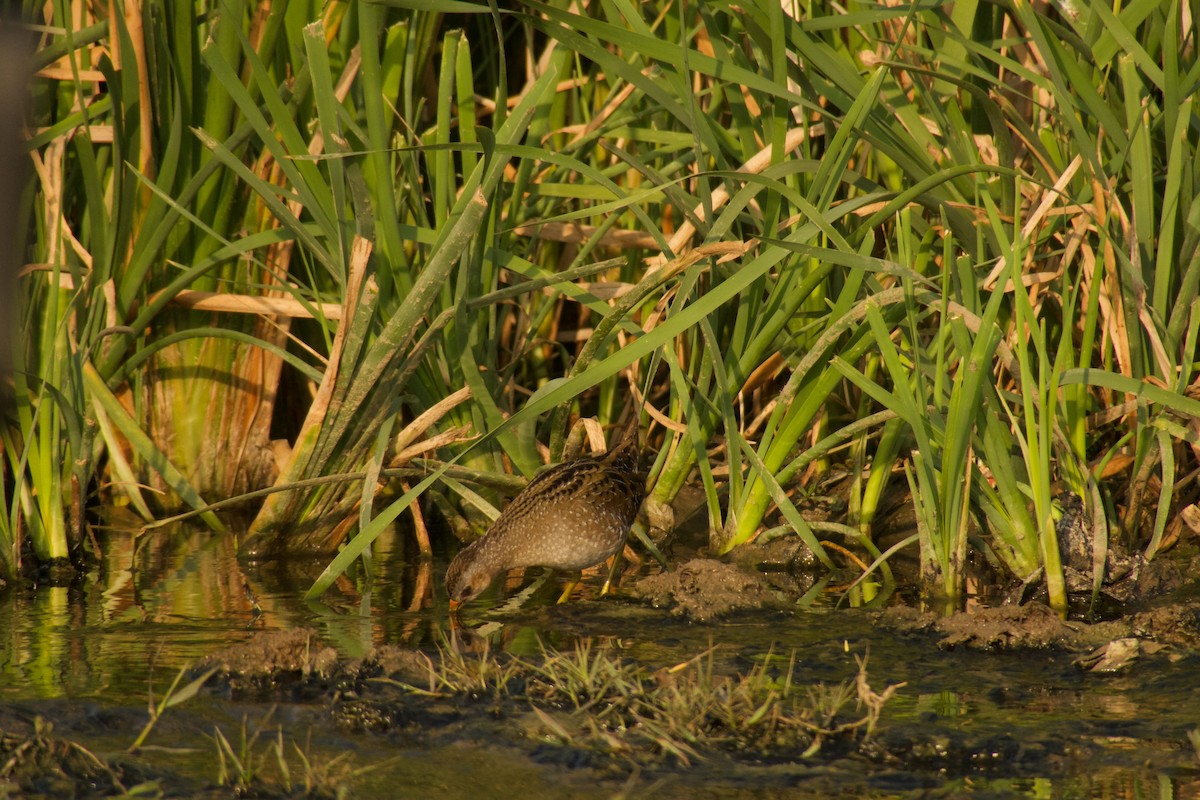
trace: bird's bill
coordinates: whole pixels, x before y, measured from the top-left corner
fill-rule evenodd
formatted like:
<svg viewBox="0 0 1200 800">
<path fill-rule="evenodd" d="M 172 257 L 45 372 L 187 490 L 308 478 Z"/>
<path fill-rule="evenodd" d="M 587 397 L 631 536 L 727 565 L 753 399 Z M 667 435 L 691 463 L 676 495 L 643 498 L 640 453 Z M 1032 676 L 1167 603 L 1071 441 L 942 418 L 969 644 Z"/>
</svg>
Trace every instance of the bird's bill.
<svg viewBox="0 0 1200 800">
<path fill-rule="evenodd" d="M 463 604 L 461 601 L 454 599 L 449 599 L 449 609 L 451 614 L 456 615 L 458 614 Z"/>
</svg>

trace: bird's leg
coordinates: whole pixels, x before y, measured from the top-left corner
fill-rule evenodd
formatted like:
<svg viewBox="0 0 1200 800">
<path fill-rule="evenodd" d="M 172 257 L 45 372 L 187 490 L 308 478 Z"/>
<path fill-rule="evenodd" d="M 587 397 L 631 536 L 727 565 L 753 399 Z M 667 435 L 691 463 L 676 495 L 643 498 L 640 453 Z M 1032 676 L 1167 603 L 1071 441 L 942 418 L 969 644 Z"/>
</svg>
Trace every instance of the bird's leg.
<svg viewBox="0 0 1200 800">
<path fill-rule="evenodd" d="M 613 555 L 609 569 L 608 574 L 600 592 L 600 596 L 605 596 L 611 591 L 615 593 L 614 583 L 614 579 L 617 575 L 619 568 L 623 562 L 623 552 L 619 552 Z"/>
<path fill-rule="evenodd" d="M 641 565 L 641 559 L 635 551 L 626 543 L 621 550 L 613 556 L 608 575 L 600 593 L 603 597 L 611 591 L 615 594 L 614 580 L 617 576 L 619 568 L 626 561 L 635 566 Z"/>
<path fill-rule="evenodd" d="M 567 582 L 562 593 L 557 601 L 557 604 L 563 604 L 568 602 L 573 592 L 580 584 L 582 577 L 582 572 L 577 572 L 573 578 Z"/>
</svg>

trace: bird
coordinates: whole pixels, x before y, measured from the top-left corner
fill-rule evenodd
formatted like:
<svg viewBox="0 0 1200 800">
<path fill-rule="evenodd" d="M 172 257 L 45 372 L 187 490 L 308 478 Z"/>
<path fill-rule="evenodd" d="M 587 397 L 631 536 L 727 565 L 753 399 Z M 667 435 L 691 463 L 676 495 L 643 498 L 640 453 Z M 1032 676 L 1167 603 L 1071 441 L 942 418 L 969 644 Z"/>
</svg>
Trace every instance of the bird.
<svg viewBox="0 0 1200 800">
<path fill-rule="evenodd" d="M 645 496 L 645 476 L 639 472 L 638 414 L 634 413 L 614 445 L 607 452 L 574 458 L 541 472 L 514 498 L 483 536 L 463 548 L 450 563 L 445 579 L 452 613 L 457 613 L 462 605 L 481 594 L 497 576 L 513 568 L 538 566 L 577 571 L 601 563 L 621 550 Z M 564 601 L 573 585 L 562 595 Z"/>
</svg>

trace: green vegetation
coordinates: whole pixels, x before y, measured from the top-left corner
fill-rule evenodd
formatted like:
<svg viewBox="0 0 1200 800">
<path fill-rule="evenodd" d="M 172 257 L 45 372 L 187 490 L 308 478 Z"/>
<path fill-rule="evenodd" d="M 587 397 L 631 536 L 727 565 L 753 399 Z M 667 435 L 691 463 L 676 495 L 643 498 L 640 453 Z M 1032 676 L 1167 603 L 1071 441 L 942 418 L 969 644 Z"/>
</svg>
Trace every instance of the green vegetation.
<svg viewBox="0 0 1200 800">
<path fill-rule="evenodd" d="M 795 684 L 796 653 L 785 659 L 768 652 L 753 669 L 744 674 L 722 675 L 715 670 L 715 648 L 679 664 L 654 671 L 621 658 L 615 649 L 585 641 L 570 651 L 558 651 L 542 646 L 539 658 L 529 660 L 485 651 L 477 656 L 464 655 L 457 647 L 441 647 L 439 659 L 428 663 L 428 687 L 403 686 L 410 691 L 429 696 L 464 695 L 492 701 L 516 698 L 531 701 L 537 734 L 556 744 L 594 748 L 634 764 L 669 761 L 685 765 L 702 758 L 706 749 L 814 755 L 826 744 L 858 744 L 873 733 L 884 706 L 904 684 L 894 684 L 878 694 L 869 685 L 865 658 L 859 659 L 857 679 L 840 684 L 803 686 Z"/>
<path fill-rule="evenodd" d="M 1056 608 L 1068 602 L 1054 523 L 1057 494 L 1082 496 L 1091 524 L 1097 590 L 1110 539 L 1155 555 L 1179 510 L 1194 500 L 1197 334 L 1200 329 L 1200 116 L 1193 104 L 1200 73 L 1194 18 L 1183 3 L 1085 1 L 1036 11 L 1027 3 L 599 3 L 525 2 L 509 10 L 474 2 L 81 3 L 25 3 L 38 38 L 30 151 L 37 175 L 27 206 L 13 408 L 0 427 L 0 569 L 12 576 L 35 563 L 62 563 L 83 547 L 88 510 L 106 499 L 127 503 L 147 520 L 190 507 L 216 530 L 226 525 L 207 505 L 273 486 L 281 490 L 241 505 L 252 517 L 246 552 L 338 552 L 312 594 L 349 568 L 402 512 L 436 509 L 452 521 L 479 521 L 499 504 L 494 478 L 510 470 L 527 476 L 562 453 L 569 422 L 584 415 L 610 422 L 641 395 L 654 412 L 651 524 L 670 527 L 670 503 L 688 480 L 704 486 L 714 552 L 749 542 L 774 514 L 829 563 L 795 499 L 839 458 L 852 475 L 844 546 L 879 560 L 873 527 L 883 494 L 911 489 L 925 592 L 955 601 L 973 549 L 1022 582 L 1043 581 Z"/>
</svg>

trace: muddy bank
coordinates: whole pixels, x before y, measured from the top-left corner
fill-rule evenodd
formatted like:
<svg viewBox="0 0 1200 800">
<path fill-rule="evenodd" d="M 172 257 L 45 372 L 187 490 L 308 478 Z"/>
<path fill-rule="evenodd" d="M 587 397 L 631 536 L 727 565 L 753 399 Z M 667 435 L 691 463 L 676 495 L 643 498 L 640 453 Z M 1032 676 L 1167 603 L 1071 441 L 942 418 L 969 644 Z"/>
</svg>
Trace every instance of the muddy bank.
<svg viewBox="0 0 1200 800">
<path fill-rule="evenodd" d="M 1079 650 L 1097 647 L 1118 639 L 1134 639 L 1161 647 L 1171 647 L 1181 651 L 1194 651 L 1200 643 L 1200 606 L 1193 604 L 1174 604 L 1132 613 L 1120 619 L 1092 624 L 1062 619 L 1044 604 L 1034 602 L 1021 606 L 981 608 L 944 617 L 908 607 L 893 607 L 879 613 L 877 620 L 882 628 L 902 633 L 935 634 L 940 648 L 962 647 L 986 651 L 1008 649 L 1036 649 L 1052 647 Z"/>
<path fill-rule="evenodd" d="M 357 733 L 420 733 L 426 739 L 438 729 L 503 717 L 515 724 L 512 732 L 543 744 L 558 744 L 565 753 L 598 766 L 610 762 L 618 770 L 633 766 L 686 765 L 719 752 L 752 754 L 754 758 L 853 752 L 869 737 L 897 687 L 872 688 L 865 665 L 852 680 L 835 685 L 811 685 L 797 681 L 797 656 L 771 658 L 744 672 L 735 671 L 711 649 L 674 664 L 654 668 L 633 659 L 615 643 L 585 640 L 564 652 L 546 647 L 530 658 L 497 651 L 463 629 L 433 654 L 384 644 L 362 659 L 296 658 L 313 647 L 314 631 L 295 630 L 264 634 L 207 659 L 199 668 L 218 667 L 212 685 L 232 698 L 283 701 L 300 696 L 316 698 L 339 728 Z"/>
<path fill-rule="evenodd" d="M 816 657 L 769 647 L 747 662 L 734 647 L 722 647 L 673 664 L 639 663 L 614 642 L 566 652 L 545 651 L 533 658 L 511 658 L 460 631 L 461 641 L 433 654 L 384 645 L 364 659 L 338 661 L 323 672 L 298 665 L 286 678 L 277 672 L 278 657 L 262 657 L 260 672 L 220 674 L 217 684 L 228 688 L 305 685 L 340 731 L 403 743 L 487 742 L 536 763 L 588 771 L 611 781 L 635 768 L 645 775 L 685 782 L 722 764 L 767 785 L 784 775 L 788 786 L 825 777 L 825 789 L 887 785 L 936 786 L 959 776 L 1065 775 L 1090 759 L 1110 759 L 1101 737 L 1063 735 L 1081 724 L 1013 724 L 1024 702 L 1058 704 L 1060 690 L 1075 696 L 1086 674 L 1076 662 L 1079 653 L 1115 630 L 1110 626 L 1071 626 L 1034 606 L 965 628 L 961 619 L 940 628 L 922 614 L 843 612 L 824 616 L 836 638 L 839 618 L 854 622 L 844 628 L 855 650 L 867 641 L 863 670 L 854 680 L 824 681 L 832 648 L 822 644 Z M 944 682 L 947 669 L 958 672 L 978 697 L 987 697 L 996 721 L 961 729 L 939 713 L 913 712 L 913 701 Z M 971 657 L 968 671 L 947 648 L 975 654 L 984 641 L 1003 642 L 1004 651 Z M 282 651 L 294 654 L 311 635 L 293 632 L 276 640 Z M 1174 662 L 1153 646 L 1143 651 L 1143 665 L 1165 666 Z M 604 603 L 563 613 L 571 621 L 590 611 L 602 628 Z M 921 666 L 936 652 L 948 653 L 935 672 Z M 869 631 L 886 631 L 892 638 L 885 649 Z M 896 657 L 900 652 L 925 654 L 908 664 Z M 774 721 L 761 729 L 745 722 L 756 717 Z M 266 639 L 250 648 L 257 654 L 270 651 Z M 236 652 L 219 658 L 226 663 L 244 663 Z M 1034 662 L 1017 651 L 1047 653 Z M 760 612 L 740 617 L 746 620 L 763 621 Z M 898 684 L 896 676 L 924 677 Z M 1094 731 L 1104 731 L 1107 724 L 1098 719 Z M 740 697 L 742 706 L 720 705 Z M 1129 735 L 1135 728 L 1114 720 Z M 693 634 L 708 626 L 687 626 Z"/>
<path fill-rule="evenodd" d="M 1189 652 L 1200 648 L 1200 600 L 1179 595 L 1185 585 L 1180 565 L 1168 560 L 1143 571 L 1135 591 L 1126 590 L 1126 597 L 1137 597 L 1138 603 L 1109 621 L 1089 622 L 1061 618 L 1041 601 L 995 607 L 977 606 L 968 612 L 941 615 L 898 604 L 880 611 L 873 619 L 883 630 L 936 635 L 938 647 L 989 650 L 1059 647 L 1069 650 L 1091 650 L 1125 638 L 1138 642 L 1142 651 L 1156 652 L 1161 646 Z M 734 563 L 697 556 L 670 570 L 638 579 L 624 591 L 627 597 L 666 611 L 669 615 L 700 623 L 713 623 L 728 615 L 749 610 L 783 612 L 796 611 L 799 591 L 809 587 L 781 574 L 786 571 L 768 562 L 769 571 L 748 566 L 756 559 Z"/>
</svg>

